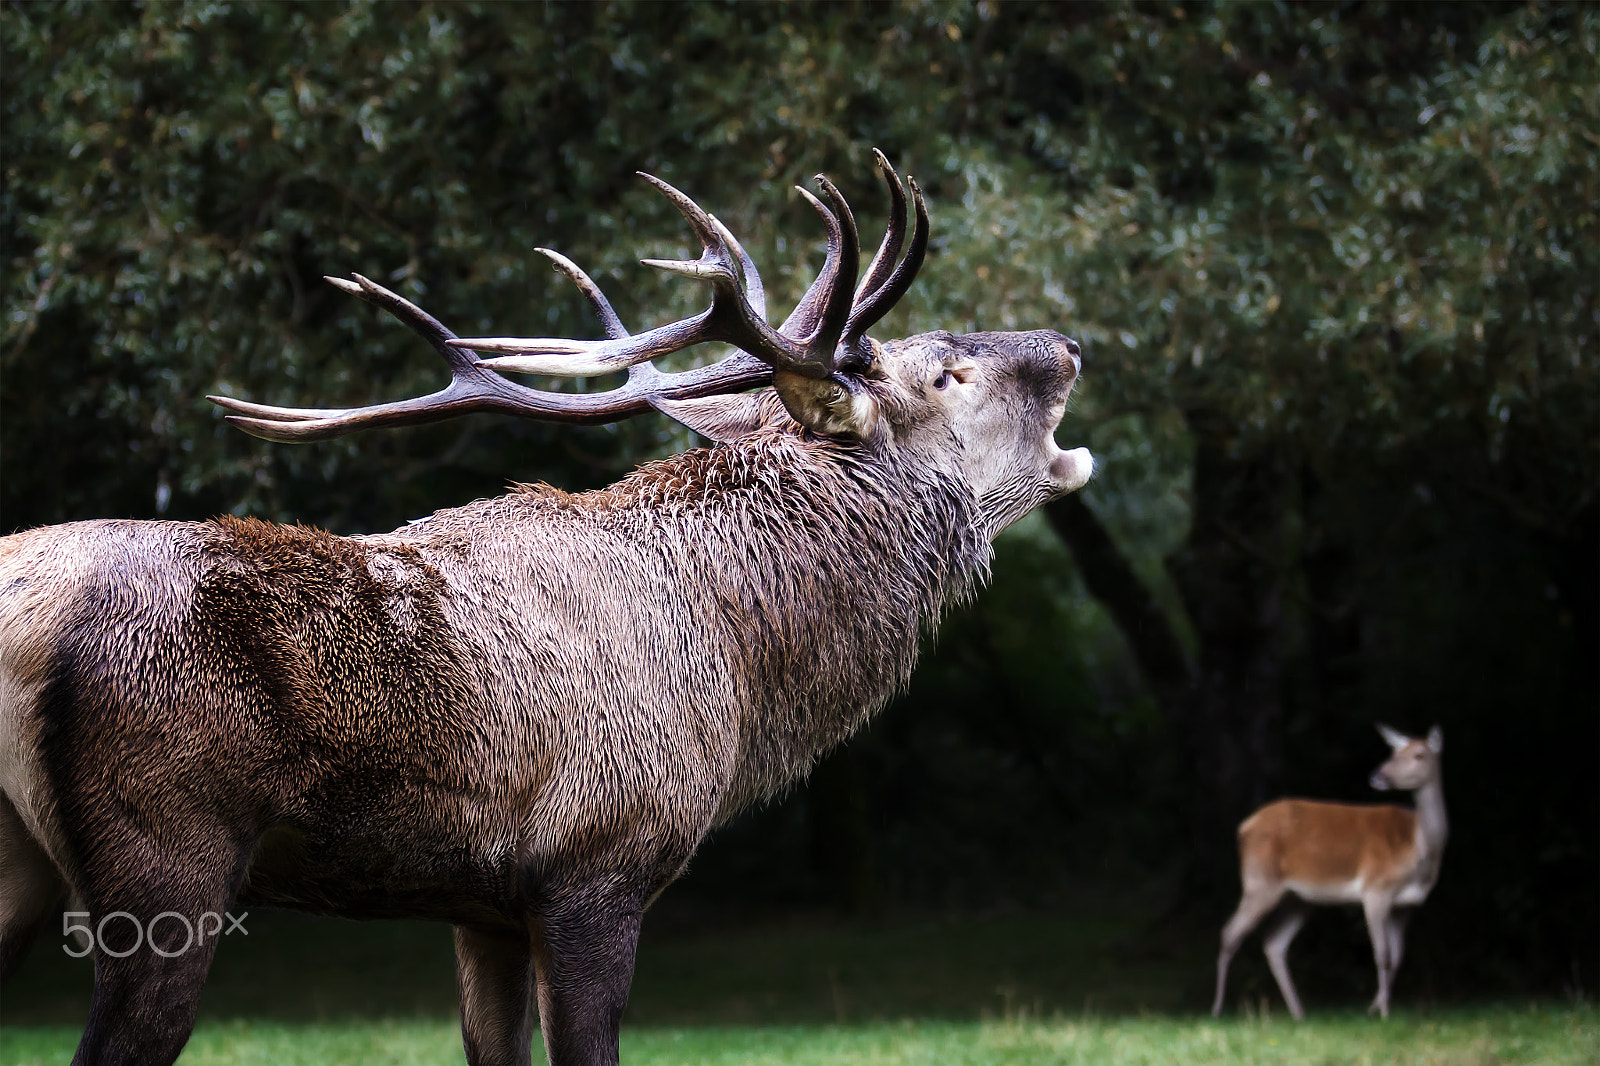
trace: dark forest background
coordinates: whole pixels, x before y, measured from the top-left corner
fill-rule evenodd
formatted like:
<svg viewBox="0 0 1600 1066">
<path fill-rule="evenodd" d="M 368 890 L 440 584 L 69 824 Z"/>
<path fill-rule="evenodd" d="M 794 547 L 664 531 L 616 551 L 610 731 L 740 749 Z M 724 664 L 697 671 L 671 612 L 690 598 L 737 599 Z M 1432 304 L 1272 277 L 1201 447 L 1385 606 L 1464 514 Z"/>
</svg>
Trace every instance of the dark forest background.
<svg viewBox="0 0 1600 1066">
<path fill-rule="evenodd" d="M 869 151 L 877 146 L 928 190 L 935 236 L 920 282 L 877 334 L 1054 327 L 1084 343 L 1084 377 L 1059 439 L 1095 450 L 1102 473 L 999 540 L 993 587 L 949 622 L 906 696 L 790 796 L 717 834 L 667 900 L 772 911 L 829 907 L 867 918 L 898 909 L 1063 906 L 1090 888 L 1150 899 L 1150 943 L 1177 927 L 1216 929 L 1235 902 L 1233 826 L 1257 804 L 1284 793 L 1367 800 L 1366 775 L 1385 755 L 1374 721 L 1417 733 L 1442 724 L 1453 835 L 1440 886 L 1414 926 L 1408 958 L 1434 995 L 1593 992 L 1600 977 L 1599 400 L 1596 341 L 1600 330 L 1600 11 L 1556 4 L 915 4 L 15 4 L 4 5 L 0 532 L 88 517 L 195 519 L 226 512 L 367 532 L 540 478 L 571 489 L 604 485 L 643 459 L 698 443 L 664 419 L 576 429 L 490 417 L 303 446 L 268 445 L 227 428 L 205 393 L 297 406 L 359 405 L 431 391 L 445 374 L 409 332 L 319 280 L 359 270 L 398 290 L 461 333 L 596 336 L 581 298 L 532 248 L 553 246 L 591 270 L 635 329 L 692 311 L 703 293 L 636 263 L 692 253 L 688 231 L 634 170 L 660 174 L 726 220 L 760 263 L 774 306 L 789 306 L 822 263 L 822 232 L 790 185 L 827 171 L 876 238 L 884 210 Z"/>
</svg>

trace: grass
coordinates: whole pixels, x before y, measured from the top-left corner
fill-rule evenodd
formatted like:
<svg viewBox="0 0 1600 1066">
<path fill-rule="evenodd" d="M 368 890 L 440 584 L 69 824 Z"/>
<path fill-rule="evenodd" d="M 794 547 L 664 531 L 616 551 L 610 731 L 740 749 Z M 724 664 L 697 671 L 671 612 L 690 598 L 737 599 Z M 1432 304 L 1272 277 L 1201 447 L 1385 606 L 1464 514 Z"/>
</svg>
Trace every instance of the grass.
<svg viewBox="0 0 1600 1066">
<path fill-rule="evenodd" d="M 839 1066 L 1206 1063 L 1401 1066 L 1600 1063 L 1600 1011 L 1587 1005 L 1509 1004 L 1431 1008 L 1406 999 L 1406 973 L 1401 975 L 1401 1009 L 1387 1022 L 1369 1019 L 1355 1006 L 1369 991 L 1364 959 L 1353 949 L 1348 972 L 1306 972 L 1301 981 L 1312 1020 L 1295 1026 L 1277 1009 L 1269 978 L 1242 965 L 1236 1001 L 1254 1005 L 1217 1022 L 1197 1013 L 1209 998 L 1211 931 L 1163 936 L 1160 949 L 1137 948 L 1137 907 L 1104 903 L 1077 909 L 1085 917 L 1022 915 L 891 921 L 857 926 L 817 918 L 707 929 L 704 920 L 649 922 L 624 1030 L 623 1060 L 631 1066 L 806 1065 Z M 449 930 L 402 923 L 355 924 L 259 911 L 247 919 L 250 937 L 224 941 L 202 1002 L 200 1025 L 179 1063 L 198 1064 L 461 1063 Z M 43 935 L 13 981 L 0 991 L 0 1066 L 70 1060 L 87 1010 L 89 964 L 62 956 L 59 941 Z"/>
<path fill-rule="evenodd" d="M 1296 1025 L 1282 1018 L 1215 1020 L 1159 1016 L 1058 1018 L 1040 1021 L 909 1021 L 843 1025 L 670 1028 L 629 1027 L 623 1036 L 623 1061 L 631 1066 L 979 1066 L 1138 1066 L 1162 1064 L 1429 1066 L 1508 1066 L 1512 1064 L 1593 1064 L 1600 1055 L 1600 1014 L 1591 1008 L 1533 1008 L 1497 1007 L 1455 1010 L 1424 1016 L 1402 1011 L 1385 1023 L 1345 1012 Z M 390 1019 L 308 1024 L 244 1020 L 202 1022 L 180 1061 L 181 1066 L 319 1066 L 332 1063 L 391 1064 L 395 1066 L 460 1063 L 463 1057 L 453 1020 Z M 6 1028 L 0 1061 L 8 1065 L 67 1062 L 77 1042 L 78 1030 L 64 1027 Z"/>
</svg>

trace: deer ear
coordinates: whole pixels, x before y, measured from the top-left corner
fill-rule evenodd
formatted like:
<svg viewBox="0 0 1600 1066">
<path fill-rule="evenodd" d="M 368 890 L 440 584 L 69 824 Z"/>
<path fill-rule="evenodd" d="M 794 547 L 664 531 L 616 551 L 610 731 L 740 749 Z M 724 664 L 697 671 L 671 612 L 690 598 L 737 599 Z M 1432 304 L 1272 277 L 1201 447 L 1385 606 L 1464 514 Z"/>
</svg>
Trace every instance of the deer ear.
<svg viewBox="0 0 1600 1066">
<path fill-rule="evenodd" d="M 1376 728 L 1385 741 L 1394 749 L 1398 750 L 1410 742 L 1410 738 L 1383 723 L 1377 723 Z"/>
<path fill-rule="evenodd" d="M 655 408 L 704 437 L 720 443 L 732 443 L 745 438 L 777 421 L 783 411 L 772 389 L 762 389 L 752 393 L 717 395 L 693 399 L 678 400 L 651 396 L 649 401 Z"/>
<path fill-rule="evenodd" d="M 877 401 L 860 381 L 846 374 L 835 374 L 821 381 L 784 371 L 776 371 L 773 378 L 777 393 L 790 415 L 803 426 L 822 435 L 863 439 L 872 435 L 878 423 L 879 412 Z"/>
<path fill-rule="evenodd" d="M 1430 730 L 1427 736 L 1427 743 L 1429 748 L 1433 753 L 1438 754 L 1442 752 L 1443 742 L 1443 737 L 1442 730 L 1438 725 L 1434 725 Z"/>
</svg>

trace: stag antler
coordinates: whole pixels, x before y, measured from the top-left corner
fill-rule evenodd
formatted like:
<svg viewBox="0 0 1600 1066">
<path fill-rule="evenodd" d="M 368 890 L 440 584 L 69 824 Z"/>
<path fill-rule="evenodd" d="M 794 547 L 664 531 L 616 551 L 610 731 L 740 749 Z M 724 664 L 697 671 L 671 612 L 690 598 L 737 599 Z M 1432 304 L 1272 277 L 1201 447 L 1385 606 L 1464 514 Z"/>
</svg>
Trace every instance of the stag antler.
<svg viewBox="0 0 1600 1066">
<path fill-rule="evenodd" d="M 823 268 L 791 314 L 776 331 L 767 323 L 764 287 L 751 258 L 722 223 L 668 183 L 640 173 L 675 205 L 703 245 L 697 260 L 642 260 L 645 265 L 707 281 L 714 293 L 711 306 L 696 316 L 631 335 L 594 281 L 567 258 L 549 249 L 538 249 L 576 284 L 600 318 L 607 339 L 591 341 L 551 338 L 459 338 L 423 310 L 365 277 L 326 279 L 343 290 L 387 310 L 428 340 L 445 359 L 452 374 L 448 387 L 426 396 L 354 409 L 304 409 L 267 406 L 219 396 L 207 398 L 234 413 L 227 419 L 251 435 L 277 441 L 298 442 L 326 439 L 359 429 L 427 423 L 474 411 L 496 411 L 547 420 L 581 423 L 617 421 L 642 412 L 657 403 L 741 391 L 769 383 L 776 369 L 816 379 L 871 365 L 871 352 L 864 335 L 906 292 L 920 266 L 927 247 L 928 217 L 919 187 L 910 179 L 916 221 L 907 255 L 896 266 L 907 222 L 905 190 L 884 154 L 873 151 L 892 201 L 891 221 L 858 290 L 859 242 L 854 218 L 845 199 L 826 177 L 817 178 L 825 203 L 801 188 L 828 231 L 828 250 Z M 628 382 L 610 391 L 588 394 L 560 393 L 532 389 L 508 381 L 495 371 L 587 376 L 627 369 Z M 740 349 L 715 364 L 679 373 L 663 374 L 650 360 L 706 342 L 722 342 Z M 481 360 L 472 350 L 504 354 Z"/>
</svg>

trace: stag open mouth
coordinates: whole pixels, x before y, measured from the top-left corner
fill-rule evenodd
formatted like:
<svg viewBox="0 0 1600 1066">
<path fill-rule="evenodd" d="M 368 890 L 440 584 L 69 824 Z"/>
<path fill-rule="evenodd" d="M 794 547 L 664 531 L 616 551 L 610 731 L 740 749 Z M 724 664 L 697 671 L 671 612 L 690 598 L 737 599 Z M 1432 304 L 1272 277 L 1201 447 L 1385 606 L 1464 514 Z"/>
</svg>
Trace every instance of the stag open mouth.
<svg viewBox="0 0 1600 1066">
<path fill-rule="evenodd" d="M 1079 489 L 1091 479 L 1095 472 L 1095 463 L 1092 455 L 1086 446 L 1065 450 L 1056 445 L 1052 436 L 1050 443 L 1053 451 L 1048 470 L 1057 494 L 1065 494 Z"/>
<path fill-rule="evenodd" d="M 1064 419 L 1071 393 L 1077 382 L 1081 364 L 1081 353 L 1077 343 L 1064 337 L 1064 360 L 1070 371 L 1067 395 L 1062 398 L 1060 409 L 1047 437 L 1049 460 L 1048 467 L 1049 475 L 1057 494 L 1067 494 L 1080 488 L 1092 478 L 1095 472 L 1095 461 L 1087 447 L 1063 449 L 1056 443 L 1055 435 Z"/>
</svg>

